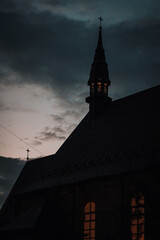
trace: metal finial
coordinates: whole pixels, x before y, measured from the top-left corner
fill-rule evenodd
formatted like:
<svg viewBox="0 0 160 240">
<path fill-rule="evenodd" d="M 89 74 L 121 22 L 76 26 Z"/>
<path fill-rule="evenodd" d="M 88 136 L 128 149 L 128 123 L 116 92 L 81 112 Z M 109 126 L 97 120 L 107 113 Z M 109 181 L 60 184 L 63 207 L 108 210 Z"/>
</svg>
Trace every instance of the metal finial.
<svg viewBox="0 0 160 240">
<path fill-rule="evenodd" d="M 101 23 L 103 20 L 102 16 L 101 15 L 98 19 L 100 20 L 100 29 L 102 27 L 101 24 Z"/>
<path fill-rule="evenodd" d="M 29 154 L 30 150 L 29 149 L 25 150 L 27 151 L 27 162 L 29 159 Z"/>
</svg>

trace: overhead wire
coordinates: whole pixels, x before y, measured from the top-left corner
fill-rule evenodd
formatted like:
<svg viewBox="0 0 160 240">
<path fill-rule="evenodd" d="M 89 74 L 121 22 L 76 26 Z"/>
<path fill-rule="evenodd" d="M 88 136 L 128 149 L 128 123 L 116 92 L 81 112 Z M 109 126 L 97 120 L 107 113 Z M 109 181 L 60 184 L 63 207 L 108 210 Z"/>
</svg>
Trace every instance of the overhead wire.
<svg viewBox="0 0 160 240">
<path fill-rule="evenodd" d="M 44 154 L 31 145 L 21 138 L 11 131 L 5 127 L 1 124 L 0 125 L 1 129 L 2 128 L 17 138 L 25 144 L 29 146 L 29 147 L 33 149 L 42 155 L 45 156 Z"/>
</svg>

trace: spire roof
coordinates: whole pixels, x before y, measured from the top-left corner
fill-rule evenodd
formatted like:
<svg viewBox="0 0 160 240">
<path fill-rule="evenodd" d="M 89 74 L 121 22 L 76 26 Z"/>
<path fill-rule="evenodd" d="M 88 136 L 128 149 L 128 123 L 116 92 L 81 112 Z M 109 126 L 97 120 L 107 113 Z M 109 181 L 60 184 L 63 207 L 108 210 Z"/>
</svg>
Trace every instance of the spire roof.
<svg viewBox="0 0 160 240">
<path fill-rule="evenodd" d="M 91 69 L 90 73 L 90 77 L 88 82 L 89 86 L 91 82 L 97 82 L 100 77 L 104 83 L 105 81 L 108 85 L 109 87 L 110 83 L 108 68 L 108 64 L 106 62 L 105 56 L 105 52 L 103 47 L 102 36 L 102 28 L 100 23 L 99 32 L 98 41 L 97 46 L 95 52 L 94 58 Z"/>
<path fill-rule="evenodd" d="M 97 46 L 94 57 L 94 62 L 105 62 L 105 56 L 102 40 L 102 28 L 100 25 L 99 30 L 99 34 Z"/>
<path fill-rule="evenodd" d="M 90 85 L 90 96 L 86 98 L 86 102 L 90 104 L 89 107 L 90 116 L 94 118 L 96 116 L 97 116 L 103 112 L 104 112 L 107 107 L 111 102 L 112 100 L 108 95 L 108 86 L 109 88 L 111 82 L 110 81 L 109 76 L 108 65 L 106 62 L 105 58 L 105 54 L 102 41 L 102 30 L 101 23 L 102 19 L 101 17 L 99 18 L 100 22 L 99 33 L 98 37 L 98 41 L 94 56 L 94 59 L 91 67 L 90 76 L 88 82 L 89 87 Z"/>
</svg>

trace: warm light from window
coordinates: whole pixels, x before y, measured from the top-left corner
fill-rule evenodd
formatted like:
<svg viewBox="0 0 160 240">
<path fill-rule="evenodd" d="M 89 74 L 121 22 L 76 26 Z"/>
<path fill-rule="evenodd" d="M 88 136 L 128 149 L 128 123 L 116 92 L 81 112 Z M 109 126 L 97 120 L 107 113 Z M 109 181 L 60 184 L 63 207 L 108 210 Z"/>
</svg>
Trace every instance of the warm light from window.
<svg viewBox="0 0 160 240">
<path fill-rule="evenodd" d="M 91 83 L 91 94 L 94 94 L 94 83 Z"/>
<path fill-rule="evenodd" d="M 107 90 L 107 83 L 104 83 L 104 92 L 106 95 L 108 91 Z"/>
<path fill-rule="evenodd" d="M 101 92 L 101 82 L 98 82 L 97 85 L 97 91 L 100 92 Z"/>
<path fill-rule="evenodd" d="M 134 240 L 144 240 L 144 234 L 145 216 L 144 200 L 144 196 L 141 193 L 137 194 L 136 192 L 131 200 L 131 239 Z"/>
<path fill-rule="evenodd" d="M 89 239 L 95 240 L 95 203 L 93 202 L 89 202 L 85 205 L 84 214 L 84 240 L 91 240 Z"/>
</svg>

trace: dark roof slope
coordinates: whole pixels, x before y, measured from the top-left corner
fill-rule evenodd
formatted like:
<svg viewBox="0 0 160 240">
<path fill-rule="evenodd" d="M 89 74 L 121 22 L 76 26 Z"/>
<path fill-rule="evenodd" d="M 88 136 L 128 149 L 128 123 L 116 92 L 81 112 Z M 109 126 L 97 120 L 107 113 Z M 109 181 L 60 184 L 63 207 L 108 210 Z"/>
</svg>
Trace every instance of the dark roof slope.
<svg viewBox="0 0 160 240">
<path fill-rule="evenodd" d="M 3 214 L 3 213 L 4 212 L 0 213 L 0 231 L 14 230 L 19 229 L 29 229 L 33 227 L 35 225 L 45 203 L 40 200 L 36 205 L 34 205 L 28 209 L 24 211 L 23 211 L 17 216 L 13 214 L 13 215 L 7 213 Z"/>
<path fill-rule="evenodd" d="M 112 102 L 103 114 L 93 119 L 91 119 L 89 114 L 87 114 L 78 126 L 60 148 L 55 155 L 53 155 L 27 162 L 15 185 L 12 190 L 11 194 L 19 194 L 23 192 L 27 192 L 59 185 L 68 184 L 94 178 L 118 174 L 159 164 L 156 155 L 159 154 L 160 144 L 160 85 L 152 88 Z"/>
</svg>

